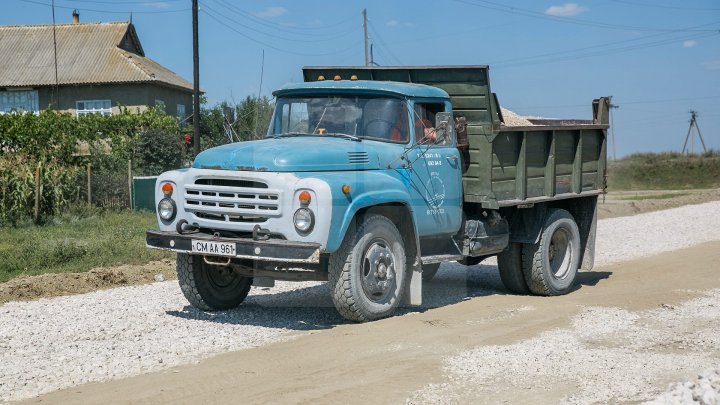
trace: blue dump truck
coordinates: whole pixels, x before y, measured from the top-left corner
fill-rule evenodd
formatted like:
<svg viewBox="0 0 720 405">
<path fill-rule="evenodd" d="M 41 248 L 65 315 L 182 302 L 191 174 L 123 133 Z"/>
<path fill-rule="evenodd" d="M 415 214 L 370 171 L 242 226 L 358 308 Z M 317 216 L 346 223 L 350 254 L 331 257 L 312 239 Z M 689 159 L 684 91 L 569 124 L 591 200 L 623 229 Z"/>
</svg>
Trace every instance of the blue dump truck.
<svg viewBox="0 0 720 405">
<path fill-rule="evenodd" d="M 303 83 L 289 84 L 275 91 L 275 110 L 265 139 L 224 145 L 201 152 L 189 168 L 164 173 L 158 178 L 155 192 L 159 229 L 146 232 L 147 247 L 176 251 L 179 285 L 191 305 L 204 310 L 225 310 L 241 305 L 253 283 L 269 285 L 276 280 L 328 280 L 333 301 L 341 316 L 354 321 L 366 321 L 391 316 L 401 304 L 421 305 L 423 280 L 430 280 L 443 262 L 456 261 L 469 267 L 495 255 L 504 287 L 516 294 L 559 295 L 572 291 L 578 270 L 593 268 L 597 198 L 606 190 L 606 144 L 609 98 L 592 101 L 592 120 L 530 118 L 519 125 L 505 122 L 496 94 L 491 92 L 488 66 L 430 66 L 426 67 L 305 67 Z"/>
</svg>

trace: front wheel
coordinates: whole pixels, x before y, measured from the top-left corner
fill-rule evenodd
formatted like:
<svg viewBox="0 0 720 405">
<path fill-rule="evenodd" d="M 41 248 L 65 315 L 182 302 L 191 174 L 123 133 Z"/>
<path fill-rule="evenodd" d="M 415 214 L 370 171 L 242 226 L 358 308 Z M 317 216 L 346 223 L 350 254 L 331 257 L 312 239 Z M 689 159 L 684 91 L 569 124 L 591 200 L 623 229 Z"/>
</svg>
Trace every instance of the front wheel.
<svg viewBox="0 0 720 405">
<path fill-rule="evenodd" d="M 534 244 L 524 244 L 522 250 L 523 269 L 524 277 L 528 288 L 533 294 L 549 296 L 562 295 L 572 291 L 580 263 L 580 240 L 579 231 L 573 217 L 568 211 L 561 209 L 551 209 L 548 213 L 539 241 Z"/>
<path fill-rule="evenodd" d="M 373 320 L 391 316 L 395 311 L 401 301 L 406 279 L 406 264 L 405 251 L 401 235 L 393 223 L 384 216 L 371 215 L 358 220 L 358 226 L 349 228 L 344 240 L 338 251 L 332 254 L 329 261 L 329 280 L 332 290 L 332 299 L 339 313 L 346 319 L 359 322 Z"/>
<path fill-rule="evenodd" d="M 230 267 L 206 264 L 202 256 L 178 253 L 176 269 L 181 290 L 188 301 L 197 308 L 210 311 L 223 310 L 234 308 L 241 304 L 248 294 L 252 284 L 252 278 L 238 275 Z"/>
</svg>

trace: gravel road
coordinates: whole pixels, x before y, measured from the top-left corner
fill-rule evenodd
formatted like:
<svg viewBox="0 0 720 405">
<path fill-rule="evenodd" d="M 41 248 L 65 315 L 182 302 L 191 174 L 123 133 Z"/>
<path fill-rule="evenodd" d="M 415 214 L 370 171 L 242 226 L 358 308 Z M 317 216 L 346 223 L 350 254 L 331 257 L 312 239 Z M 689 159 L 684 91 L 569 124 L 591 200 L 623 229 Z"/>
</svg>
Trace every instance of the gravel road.
<svg viewBox="0 0 720 405">
<path fill-rule="evenodd" d="M 102 381 L 164 369 L 174 365 L 190 363 L 217 353 L 255 347 L 298 336 L 297 331 L 314 331 L 332 327 L 343 322 L 332 306 L 327 287 L 322 283 L 279 283 L 272 289 L 254 288 L 245 304 L 235 310 L 211 314 L 189 307 L 175 282 L 158 282 L 151 285 L 119 288 L 80 295 L 25 302 L 9 302 L 0 308 L 0 401 L 20 400 L 51 391 L 92 381 Z M 720 240 L 720 201 L 601 221 L 598 228 L 596 265 L 603 265 L 678 249 L 713 240 Z M 480 295 L 481 291 L 470 291 L 480 285 L 490 290 L 502 290 L 493 260 L 482 264 L 471 283 L 462 265 L 444 264 L 438 275 L 444 282 L 429 284 L 425 308 L 443 306 L 464 300 L 467 296 Z M 652 322 L 662 320 L 663 312 L 629 314 L 588 307 L 567 330 L 551 333 L 582 334 L 583 319 L 597 316 L 618 321 L 611 327 L 630 335 L 617 337 L 629 339 L 634 331 L 623 326 L 636 317 Z M 449 360 L 447 371 L 451 374 L 464 367 L 454 368 Z M 655 342 L 637 337 L 643 345 Z M 560 338 L 565 335 L 551 335 L 546 338 Z M 704 367 L 699 361 L 694 367 Z M 473 376 L 472 370 L 464 374 Z"/>
<path fill-rule="evenodd" d="M 713 290 L 700 298 L 691 300 L 678 306 L 667 305 L 656 309 L 635 312 L 611 307 L 586 307 L 574 318 L 568 327 L 551 330 L 534 337 L 514 344 L 481 346 L 444 360 L 446 382 L 439 384 L 429 384 L 410 398 L 409 403 L 474 403 L 486 393 L 506 384 L 520 392 L 538 388 L 574 385 L 574 393 L 559 401 L 564 404 L 586 404 L 627 402 L 651 398 L 656 391 L 656 381 L 668 372 L 691 375 L 696 372 L 717 366 L 720 343 L 720 290 Z M 657 404 L 686 404 L 691 402 L 681 400 L 689 395 L 716 399 L 705 403 L 717 405 L 720 382 L 712 379 L 713 373 L 709 371 L 700 383 L 682 384 L 659 398 Z"/>
</svg>

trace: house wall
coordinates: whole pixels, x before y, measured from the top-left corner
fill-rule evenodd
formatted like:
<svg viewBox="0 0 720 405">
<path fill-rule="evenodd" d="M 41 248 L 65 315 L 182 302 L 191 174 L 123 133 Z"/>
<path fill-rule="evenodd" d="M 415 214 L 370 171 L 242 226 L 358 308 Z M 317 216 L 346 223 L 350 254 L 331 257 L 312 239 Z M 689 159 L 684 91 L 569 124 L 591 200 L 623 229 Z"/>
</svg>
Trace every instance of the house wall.
<svg viewBox="0 0 720 405">
<path fill-rule="evenodd" d="M 76 114 L 76 102 L 86 100 L 110 100 L 113 114 L 117 114 L 120 110 L 119 106 L 125 106 L 131 111 L 144 110 L 149 106 L 154 106 L 156 100 L 164 101 L 166 114 L 177 115 L 177 105 L 182 103 L 185 107 L 185 116 L 192 114 L 192 92 L 151 84 L 104 84 L 102 85 L 59 86 L 59 102 L 56 110 Z M 48 108 L 52 101 L 52 87 L 37 88 L 40 109 Z"/>
</svg>

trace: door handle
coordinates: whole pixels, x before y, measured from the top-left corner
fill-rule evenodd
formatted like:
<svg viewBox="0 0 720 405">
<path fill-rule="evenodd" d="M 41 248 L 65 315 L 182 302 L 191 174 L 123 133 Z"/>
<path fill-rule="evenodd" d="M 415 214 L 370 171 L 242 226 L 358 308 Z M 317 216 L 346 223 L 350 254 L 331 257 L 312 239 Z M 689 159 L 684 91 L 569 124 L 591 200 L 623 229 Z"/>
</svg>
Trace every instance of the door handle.
<svg viewBox="0 0 720 405">
<path fill-rule="evenodd" d="M 451 156 L 446 156 L 446 159 L 454 163 L 457 163 L 458 159 L 458 157 L 454 155 L 449 155 Z"/>
</svg>

